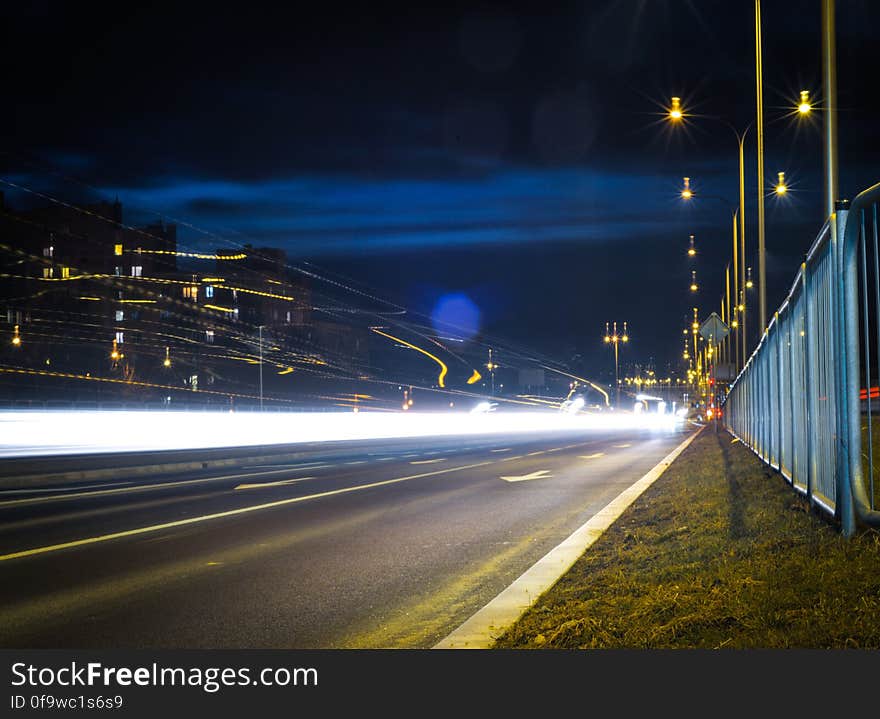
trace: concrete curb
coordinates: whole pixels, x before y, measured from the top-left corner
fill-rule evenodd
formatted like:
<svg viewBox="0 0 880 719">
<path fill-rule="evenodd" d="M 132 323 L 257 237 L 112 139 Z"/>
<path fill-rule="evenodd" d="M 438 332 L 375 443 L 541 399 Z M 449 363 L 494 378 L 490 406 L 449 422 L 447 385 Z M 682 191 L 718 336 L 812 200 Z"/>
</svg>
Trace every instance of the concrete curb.
<svg viewBox="0 0 880 719">
<path fill-rule="evenodd" d="M 706 427 L 701 427 L 678 446 L 645 475 L 630 486 L 556 547 L 549 552 L 486 605 L 433 647 L 435 649 L 490 649 L 497 638 L 511 626 L 552 586 L 568 571 L 575 562 L 619 517 L 641 494 L 651 486 L 683 451 Z"/>
</svg>

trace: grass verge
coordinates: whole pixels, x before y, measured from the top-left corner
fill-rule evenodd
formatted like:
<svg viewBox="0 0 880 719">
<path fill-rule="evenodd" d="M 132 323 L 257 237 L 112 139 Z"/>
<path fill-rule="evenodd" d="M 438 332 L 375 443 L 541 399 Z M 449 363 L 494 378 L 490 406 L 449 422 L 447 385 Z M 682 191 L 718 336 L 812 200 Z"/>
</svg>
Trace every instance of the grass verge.
<svg viewBox="0 0 880 719">
<path fill-rule="evenodd" d="M 598 541 L 496 643 L 494 648 L 630 648 L 880 648 L 880 533 L 867 530 L 846 541 L 826 517 L 815 513 L 779 473 L 764 465 L 750 450 L 719 427 L 717 434 L 709 425 L 658 480 L 630 506 Z"/>
</svg>

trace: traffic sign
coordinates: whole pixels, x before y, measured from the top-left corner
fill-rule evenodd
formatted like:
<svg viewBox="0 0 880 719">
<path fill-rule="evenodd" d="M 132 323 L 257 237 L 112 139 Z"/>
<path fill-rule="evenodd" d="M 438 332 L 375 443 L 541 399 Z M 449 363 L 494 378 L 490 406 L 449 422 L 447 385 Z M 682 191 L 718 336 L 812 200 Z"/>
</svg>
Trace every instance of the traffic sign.
<svg viewBox="0 0 880 719">
<path fill-rule="evenodd" d="M 699 331 L 702 337 L 707 341 L 713 344 L 718 344 L 729 334 L 729 328 L 717 314 L 713 312 L 700 326 Z"/>
</svg>

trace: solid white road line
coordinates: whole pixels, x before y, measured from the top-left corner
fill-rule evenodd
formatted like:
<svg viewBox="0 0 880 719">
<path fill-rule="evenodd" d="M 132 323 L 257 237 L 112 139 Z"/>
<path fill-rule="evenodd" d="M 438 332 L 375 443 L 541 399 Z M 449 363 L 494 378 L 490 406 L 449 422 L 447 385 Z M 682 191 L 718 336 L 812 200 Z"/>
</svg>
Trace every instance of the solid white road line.
<svg viewBox="0 0 880 719">
<path fill-rule="evenodd" d="M 268 488 L 293 484 L 315 478 L 311 476 L 303 477 L 264 483 L 252 483 L 240 484 L 235 487 L 235 490 Z"/>
<path fill-rule="evenodd" d="M 0 501 L 0 507 L 12 505 L 28 504 L 81 498 L 142 491 L 151 491 L 174 487 L 214 482 L 226 480 L 275 474 L 293 471 L 289 468 L 256 472 L 252 472 L 171 482 L 162 482 L 138 485 L 114 489 L 98 490 L 83 492 Z M 314 469 L 320 467 L 314 466 L 308 469 Z"/>
<path fill-rule="evenodd" d="M 699 434 L 699 429 L 678 446 L 645 475 L 625 490 L 560 544 L 549 552 L 486 605 L 432 648 L 439 649 L 489 649 L 498 637 L 512 625 L 537 599 L 560 579 L 576 561 L 611 525 L 670 465 L 673 461 Z"/>
<path fill-rule="evenodd" d="M 468 465 L 444 469 L 328 491 L 304 496 L 291 498 L 205 515 L 87 538 L 0 555 L 0 562 L 31 556 L 127 537 L 213 520 L 326 497 L 349 493 L 426 477 L 470 469 L 488 465 L 493 463 L 488 461 Z"/>
<path fill-rule="evenodd" d="M 510 482 L 518 482 L 539 479 L 551 478 L 553 475 L 549 475 L 549 470 L 539 470 L 528 474 L 517 476 L 501 476 L 500 479 Z"/>
</svg>

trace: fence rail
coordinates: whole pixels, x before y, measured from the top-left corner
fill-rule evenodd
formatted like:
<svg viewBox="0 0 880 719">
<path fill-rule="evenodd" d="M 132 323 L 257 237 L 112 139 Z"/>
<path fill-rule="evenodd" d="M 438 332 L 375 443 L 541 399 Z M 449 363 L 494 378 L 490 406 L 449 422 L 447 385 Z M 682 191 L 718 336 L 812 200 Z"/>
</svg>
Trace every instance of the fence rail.
<svg viewBox="0 0 880 719">
<path fill-rule="evenodd" d="M 729 430 L 782 475 L 814 505 L 837 518 L 845 535 L 853 535 L 857 524 L 880 527 L 875 491 L 880 483 L 875 475 L 880 471 L 880 451 L 875 449 L 875 432 L 880 439 L 880 418 L 871 402 L 873 382 L 880 380 L 880 254 L 878 250 L 878 210 L 880 183 L 859 194 L 849 207 L 841 202 L 812 245 L 785 300 L 774 315 L 757 346 L 731 387 L 725 402 L 724 420 Z"/>
</svg>

